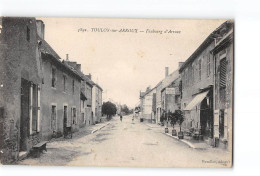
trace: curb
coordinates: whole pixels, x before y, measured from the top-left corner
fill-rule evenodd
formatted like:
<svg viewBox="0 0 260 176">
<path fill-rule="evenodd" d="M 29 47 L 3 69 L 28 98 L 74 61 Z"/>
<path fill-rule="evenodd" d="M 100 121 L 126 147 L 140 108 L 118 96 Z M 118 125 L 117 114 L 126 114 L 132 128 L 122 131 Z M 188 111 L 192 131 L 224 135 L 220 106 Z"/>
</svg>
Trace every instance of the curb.
<svg viewBox="0 0 260 176">
<path fill-rule="evenodd" d="M 149 124 L 145 123 L 145 125 L 151 128 L 161 128 L 158 126 L 159 127 L 150 126 Z"/>
<path fill-rule="evenodd" d="M 170 135 L 169 133 L 162 133 L 177 140 L 187 145 L 191 148 L 196 149 L 205 149 L 203 148 L 196 148 L 193 144 L 188 141 L 184 139 L 178 139 L 178 137 Z"/>
<path fill-rule="evenodd" d="M 106 126 L 110 124 L 110 122 L 104 125 L 99 128 L 92 131 L 91 130 L 91 134 L 92 134 L 98 131 Z"/>
</svg>

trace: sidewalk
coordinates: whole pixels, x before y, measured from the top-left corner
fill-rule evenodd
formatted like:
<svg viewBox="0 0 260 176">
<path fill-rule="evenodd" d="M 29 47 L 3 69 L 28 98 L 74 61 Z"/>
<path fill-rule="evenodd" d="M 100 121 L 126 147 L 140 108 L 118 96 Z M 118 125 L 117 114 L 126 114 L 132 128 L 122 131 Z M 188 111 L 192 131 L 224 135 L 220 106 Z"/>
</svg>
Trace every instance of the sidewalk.
<svg viewBox="0 0 260 176">
<path fill-rule="evenodd" d="M 178 136 L 172 136 L 172 129 L 173 129 L 172 127 L 168 127 L 169 131 L 168 133 L 165 133 L 165 126 L 161 126 L 157 124 L 145 123 L 145 125 L 151 128 L 156 128 L 158 129 L 159 127 L 160 132 L 168 136 L 185 144 L 191 148 L 195 149 L 199 149 L 203 150 L 211 148 L 213 148 L 213 147 L 209 145 L 204 141 L 196 141 L 187 136 L 184 136 L 184 139 L 179 139 Z M 178 134 L 179 131 L 179 128 L 176 124 L 175 128 Z"/>
<path fill-rule="evenodd" d="M 76 139 L 86 135 L 92 134 L 98 131 L 111 123 L 109 122 L 113 120 L 112 118 L 110 121 L 104 121 L 100 123 L 93 125 L 87 126 L 80 128 L 79 127 L 79 131 L 73 133 L 72 135 L 73 135 L 72 139 Z M 59 138 L 53 138 L 48 142 L 59 141 L 65 141 L 70 139 L 64 138 L 63 136 Z"/>
</svg>

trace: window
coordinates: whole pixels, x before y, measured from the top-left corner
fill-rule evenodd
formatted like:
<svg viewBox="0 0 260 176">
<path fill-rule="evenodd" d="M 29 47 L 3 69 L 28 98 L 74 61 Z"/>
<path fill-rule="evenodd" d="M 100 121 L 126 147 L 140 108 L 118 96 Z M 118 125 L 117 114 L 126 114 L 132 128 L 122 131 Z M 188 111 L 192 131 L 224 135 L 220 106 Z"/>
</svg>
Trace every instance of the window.
<svg viewBox="0 0 260 176">
<path fill-rule="evenodd" d="M 201 59 L 199 59 L 198 63 L 199 61 L 199 71 L 198 69 L 199 73 L 199 82 L 201 79 L 201 67 L 202 67 L 201 63 Z"/>
<path fill-rule="evenodd" d="M 192 64 L 191 71 L 191 84 L 195 83 L 194 82 L 194 71 L 195 67 L 194 69 L 194 64 Z"/>
<path fill-rule="evenodd" d="M 30 109 L 31 123 L 30 130 L 30 134 L 41 131 L 40 130 L 40 88 L 35 84 L 31 84 L 31 90 L 30 88 L 31 93 L 30 98 L 30 104 L 31 108 Z"/>
<path fill-rule="evenodd" d="M 63 91 L 66 92 L 66 77 L 67 76 L 63 75 Z"/>
<path fill-rule="evenodd" d="M 73 124 L 76 124 L 76 108 L 72 108 L 72 114 Z"/>
<path fill-rule="evenodd" d="M 208 56 L 207 59 L 207 76 L 209 77 L 211 73 L 211 68 L 210 70 L 211 63 L 210 56 Z"/>
<path fill-rule="evenodd" d="M 56 105 L 52 105 L 51 108 L 51 128 L 53 132 L 56 132 Z"/>
<path fill-rule="evenodd" d="M 26 38 L 29 43 L 30 41 L 30 29 L 27 25 L 27 34 Z"/>
<path fill-rule="evenodd" d="M 186 69 L 185 72 L 185 86 L 188 86 L 188 69 Z"/>
<path fill-rule="evenodd" d="M 56 69 L 54 68 L 52 68 L 52 77 L 51 81 L 52 79 L 51 85 L 52 87 L 56 87 Z"/>
<path fill-rule="evenodd" d="M 75 81 L 73 79 L 72 84 L 72 92 L 74 95 L 75 89 Z"/>
</svg>

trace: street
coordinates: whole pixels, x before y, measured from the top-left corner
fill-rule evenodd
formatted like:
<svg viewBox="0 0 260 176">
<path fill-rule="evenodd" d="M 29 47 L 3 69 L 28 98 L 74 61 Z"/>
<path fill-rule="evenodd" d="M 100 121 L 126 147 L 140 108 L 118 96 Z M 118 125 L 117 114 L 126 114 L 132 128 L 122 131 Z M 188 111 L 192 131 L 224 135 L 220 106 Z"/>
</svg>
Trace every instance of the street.
<svg viewBox="0 0 260 176">
<path fill-rule="evenodd" d="M 21 161 L 17 164 L 26 165 L 51 165 L 86 166 L 111 166 L 134 167 L 223 167 L 223 162 L 231 163 L 226 151 L 219 152 L 220 149 L 211 148 L 206 150 L 199 150 L 190 148 L 186 145 L 177 140 L 165 135 L 160 127 L 154 128 L 149 127 L 144 123 L 140 123 L 136 118 L 132 124 L 132 116 L 124 116 L 122 123 L 117 115 L 109 122 L 111 123 L 95 133 L 86 135 L 82 134 L 71 139 L 67 140 L 59 140 L 48 143 L 47 146 L 48 151 L 44 153 L 38 158 L 28 158 Z"/>
</svg>

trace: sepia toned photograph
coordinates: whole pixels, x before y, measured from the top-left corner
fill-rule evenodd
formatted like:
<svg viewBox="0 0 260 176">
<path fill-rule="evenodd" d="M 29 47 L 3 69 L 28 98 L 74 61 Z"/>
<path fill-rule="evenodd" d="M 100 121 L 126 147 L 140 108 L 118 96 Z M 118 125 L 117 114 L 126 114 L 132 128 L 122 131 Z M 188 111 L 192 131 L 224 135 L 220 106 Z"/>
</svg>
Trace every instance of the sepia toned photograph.
<svg viewBox="0 0 260 176">
<path fill-rule="evenodd" d="M 230 19 L 140 19 L 114 18 L 65 18 L 43 17 L 0 17 L 0 157 L 1 165 L 46 166 L 124 167 L 173 168 L 231 168 L 233 164 L 233 145 L 234 65 L 234 21 Z"/>
</svg>

